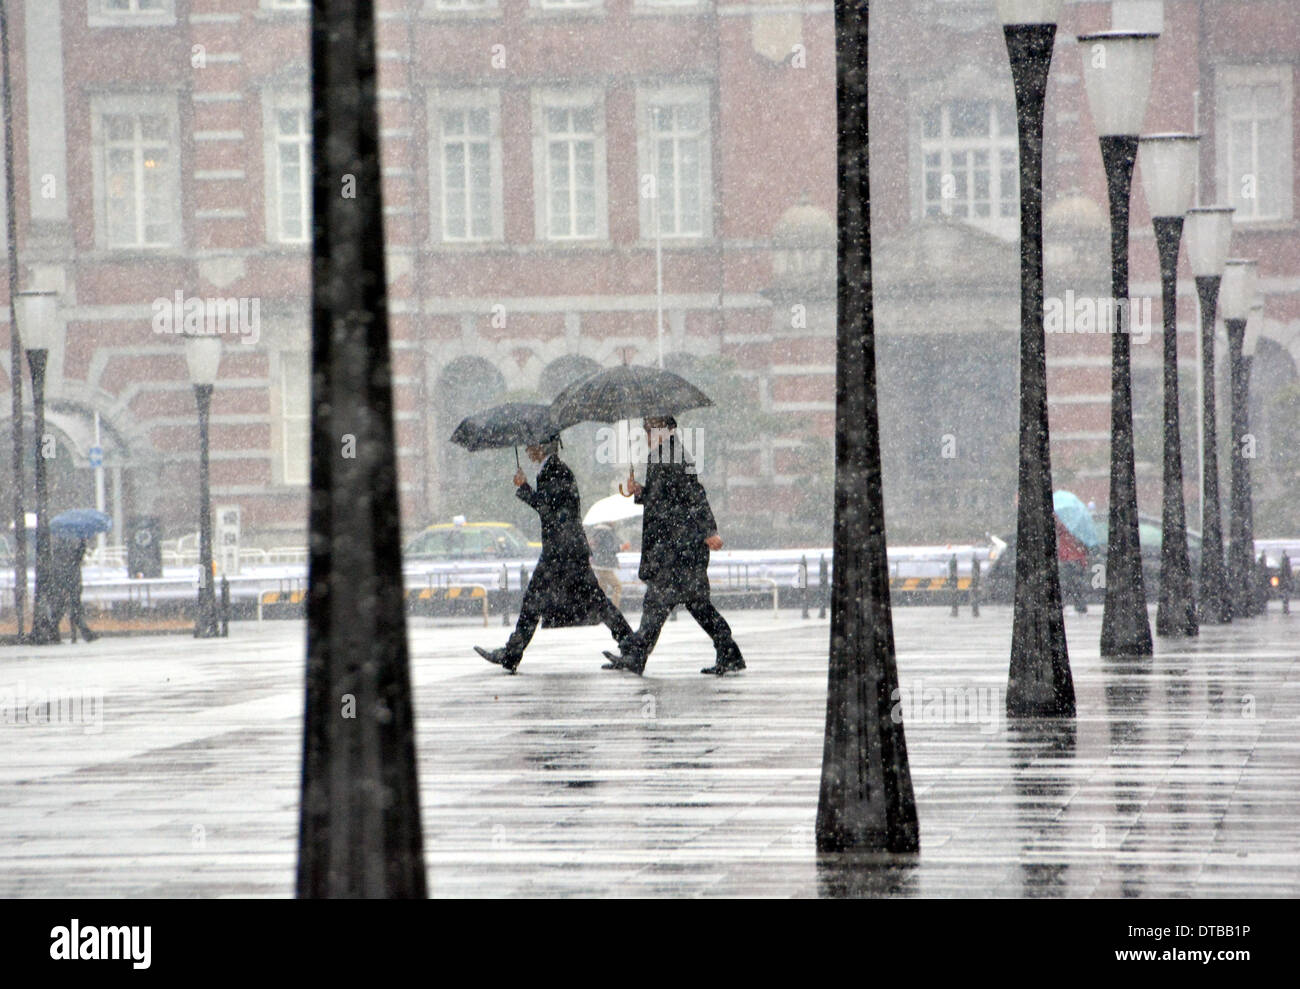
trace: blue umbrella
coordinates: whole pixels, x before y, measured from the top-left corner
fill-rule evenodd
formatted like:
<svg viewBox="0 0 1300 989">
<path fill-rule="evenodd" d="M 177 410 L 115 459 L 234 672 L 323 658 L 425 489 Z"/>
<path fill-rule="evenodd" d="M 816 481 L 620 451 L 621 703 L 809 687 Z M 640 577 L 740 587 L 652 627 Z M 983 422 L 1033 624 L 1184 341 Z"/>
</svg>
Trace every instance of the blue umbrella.
<svg viewBox="0 0 1300 989">
<path fill-rule="evenodd" d="M 53 535 L 66 538 L 87 539 L 101 532 L 109 532 L 112 528 L 112 520 L 107 514 L 93 509 L 74 509 L 59 514 L 50 521 L 50 530 Z"/>
<path fill-rule="evenodd" d="M 1100 537 L 1095 527 L 1090 513 L 1085 504 L 1073 493 L 1063 490 L 1057 490 L 1053 496 L 1053 510 L 1068 531 L 1089 549 L 1093 549 L 1100 545 Z"/>
</svg>

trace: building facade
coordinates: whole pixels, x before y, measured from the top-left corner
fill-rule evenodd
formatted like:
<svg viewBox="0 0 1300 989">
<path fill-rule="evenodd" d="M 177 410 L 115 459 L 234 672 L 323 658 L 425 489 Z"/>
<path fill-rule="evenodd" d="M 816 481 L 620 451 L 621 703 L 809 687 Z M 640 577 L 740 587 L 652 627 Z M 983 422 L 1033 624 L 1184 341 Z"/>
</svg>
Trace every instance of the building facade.
<svg viewBox="0 0 1300 989">
<path fill-rule="evenodd" d="M 598 366 L 665 361 L 726 402 L 688 422 L 705 423 L 704 477 L 736 544 L 829 538 L 835 313 L 835 77 L 832 5 L 724 0 L 378 0 L 383 168 L 402 514 L 409 528 L 457 515 L 509 514 L 513 457 L 462 453 L 446 441 L 461 416 L 498 400 L 549 397 Z M 55 509 L 94 502 L 89 457 L 97 422 L 114 516 L 159 515 L 169 537 L 195 529 L 196 414 L 176 327 L 189 319 L 223 319 L 226 344 L 211 417 L 213 502 L 241 507 L 246 543 L 302 544 L 306 518 L 311 188 L 308 9 L 306 0 L 30 0 L 10 4 L 19 285 L 59 291 L 63 345 L 51 352 L 49 386 Z M 891 538 L 960 539 L 1004 530 L 1014 514 L 1018 289 L 1016 130 L 1010 71 L 991 0 L 879 0 L 872 4 L 872 175 L 878 371 Z M 1295 222 L 1296 62 L 1300 55 L 1300 9 L 1285 0 L 1066 3 L 1049 87 L 1045 163 L 1047 295 L 1055 299 L 1100 298 L 1109 292 L 1104 173 L 1083 90 L 1077 32 L 1159 19 L 1162 34 L 1147 130 L 1202 132 L 1201 202 L 1231 201 L 1240 218 L 1233 254 L 1260 258 L 1265 330 L 1284 342 L 1260 344 L 1254 399 L 1262 443 L 1256 483 L 1285 501 L 1291 477 L 1285 433 L 1300 333 L 1300 230 Z M 1105 334 L 1057 333 L 1047 341 L 1056 481 L 1101 504 L 1106 500 L 1110 345 Z M 1133 195 L 1133 296 L 1153 299 L 1151 338 L 1133 344 L 1142 509 L 1159 512 L 1159 276 L 1140 184 Z M 1179 307 L 1189 494 L 1195 504 L 1196 301 L 1184 272 Z M 590 498 L 605 494 L 628 466 L 598 462 L 595 426 L 565 436 Z"/>
</svg>

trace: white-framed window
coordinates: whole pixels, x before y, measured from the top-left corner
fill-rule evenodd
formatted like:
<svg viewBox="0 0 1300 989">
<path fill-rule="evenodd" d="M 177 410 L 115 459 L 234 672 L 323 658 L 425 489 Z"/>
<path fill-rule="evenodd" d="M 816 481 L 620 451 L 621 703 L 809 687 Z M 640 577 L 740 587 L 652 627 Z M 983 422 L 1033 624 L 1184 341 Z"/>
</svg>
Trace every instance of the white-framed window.
<svg viewBox="0 0 1300 989">
<path fill-rule="evenodd" d="M 276 456 L 280 482 L 286 485 L 307 485 L 310 478 L 310 435 L 311 353 L 305 350 L 279 351 L 277 380 L 279 429 Z"/>
<path fill-rule="evenodd" d="M 311 123 L 309 97 L 304 90 L 268 90 L 263 99 L 263 117 L 266 179 L 265 184 L 266 218 L 269 243 L 304 244 L 311 240 L 312 183 L 311 148 Z"/>
<path fill-rule="evenodd" d="M 88 24 L 93 27 L 118 26 L 167 26 L 175 24 L 174 0 L 88 0 Z"/>
<path fill-rule="evenodd" d="M 702 11 L 707 8 L 709 0 L 634 0 L 633 6 L 635 11 L 643 13 L 673 13 Z"/>
<path fill-rule="evenodd" d="M 262 5 L 264 9 L 279 11 L 307 11 L 310 7 L 310 0 L 262 0 Z"/>
<path fill-rule="evenodd" d="M 431 239 L 447 243 L 467 243 L 501 240 L 503 235 L 503 192 L 499 94 L 493 90 L 441 91 L 430 92 L 429 100 L 431 147 L 430 175 Z"/>
<path fill-rule="evenodd" d="M 712 196 L 710 100 L 707 87 L 683 85 L 640 89 L 637 94 L 640 219 L 642 238 L 651 239 L 657 235 L 667 238 L 708 238 L 712 232 Z"/>
<path fill-rule="evenodd" d="M 1288 65 L 1219 66 L 1216 71 L 1216 174 L 1219 199 L 1235 207 L 1234 222 L 1286 221 L 1293 216 L 1292 113 L 1293 69 Z"/>
<path fill-rule="evenodd" d="M 529 0 L 531 6 L 534 10 L 563 12 L 568 11 L 587 11 L 598 10 L 603 7 L 603 0 Z"/>
<path fill-rule="evenodd" d="M 152 249 L 180 247 L 179 146 L 176 98 L 146 93 L 138 96 L 122 95 L 95 97 L 92 101 L 92 145 L 97 214 L 97 244 L 104 249 Z"/>
<path fill-rule="evenodd" d="M 986 99 L 954 99 L 928 106 L 921 111 L 920 130 L 921 181 L 920 190 L 922 217 L 947 216 L 955 217 L 1002 236 L 1015 237 L 1019 224 L 1018 173 L 1018 142 L 1015 111 L 1012 103 Z"/>
<path fill-rule="evenodd" d="M 436 12 L 478 12 L 492 9 L 497 7 L 496 0 L 426 0 L 426 9 Z"/>
<path fill-rule="evenodd" d="M 605 129 L 603 93 L 593 90 L 540 90 L 534 93 L 534 170 L 537 237 L 542 240 L 563 241 L 601 240 L 608 238 Z"/>
</svg>

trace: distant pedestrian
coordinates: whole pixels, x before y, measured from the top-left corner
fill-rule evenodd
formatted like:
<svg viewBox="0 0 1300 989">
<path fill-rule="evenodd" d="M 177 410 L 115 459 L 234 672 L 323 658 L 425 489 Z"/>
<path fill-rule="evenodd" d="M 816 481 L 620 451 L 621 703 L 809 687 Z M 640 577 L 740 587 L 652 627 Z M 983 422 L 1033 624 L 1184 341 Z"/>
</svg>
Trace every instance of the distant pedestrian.
<svg viewBox="0 0 1300 989">
<path fill-rule="evenodd" d="M 622 585 L 618 575 L 619 562 L 617 555 L 621 545 L 617 533 L 609 523 L 603 523 L 592 528 L 589 539 L 592 552 L 592 567 L 601 588 L 610 599 L 616 608 L 621 604 Z"/>
<path fill-rule="evenodd" d="M 676 605 L 682 604 L 710 637 L 715 647 L 715 664 L 700 671 L 706 674 L 720 675 L 745 669 L 746 665 L 729 626 L 710 600 L 707 570 L 710 552 L 719 550 L 723 545 L 704 489 L 675 436 L 676 422 L 672 417 L 647 417 L 643 423 L 652 445 L 642 484 L 632 481 L 630 487 L 637 503 L 644 505 L 642 546 L 639 575 L 646 585 L 640 626 L 628 648 L 619 655 L 607 653 L 606 669 L 624 669 L 641 675 L 665 622 Z"/>
<path fill-rule="evenodd" d="M 1069 531 L 1062 522 L 1059 516 L 1054 516 L 1055 520 L 1058 555 L 1063 597 L 1072 602 L 1076 613 L 1085 614 L 1088 610 L 1085 596 L 1087 583 L 1087 549 L 1082 542 Z"/>
<path fill-rule="evenodd" d="M 1285 615 L 1290 613 L 1289 603 L 1293 589 L 1293 575 L 1290 556 L 1283 550 L 1279 565 L 1279 584 L 1278 588 L 1282 604 L 1282 611 Z"/>
<path fill-rule="evenodd" d="M 71 632 L 71 641 L 76 644 L 79 630 L 86 642 L 92 642 L 98 637 L 88 626 L 85 620 L 82 599 L 83 588 L 81 567 L 87 548 L 87 541 L 83 539 L 54 538 L 52 548 L 53 627 L 57 631 L 65 611 L 68 615 Z"/>
<path fill-rule="evenodd" d="M 527 446 L 528 458 L 539 465 L 535 489 L 528 484 L 522 468 L 515 473 L 516 495 L 539 513 L 542 532 L 542 551 L 523 596 L 515 629 L 505 646 L 494 650 L 474 646 L 480 656 L 514 674 L 540 621 L 550 628 L 604 622 L 622 649 L 633 634 L 628 622 L 600 588 L 591 567 L 590 550 L 582 525 L 578 487 L 571 469 L 558 458 L 558 436 L 545 443 Z"/>
</svg>

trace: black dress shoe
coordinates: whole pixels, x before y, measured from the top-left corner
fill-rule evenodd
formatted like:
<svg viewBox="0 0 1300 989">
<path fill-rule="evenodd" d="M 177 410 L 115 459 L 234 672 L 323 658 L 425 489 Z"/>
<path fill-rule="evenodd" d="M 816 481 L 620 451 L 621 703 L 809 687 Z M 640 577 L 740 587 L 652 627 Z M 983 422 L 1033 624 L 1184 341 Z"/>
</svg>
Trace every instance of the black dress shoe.
<svg viewBox="0 0 1300 989">
<path fill-rule="evenodd" d="M 732 672 L 738 672 L 747 668 L 738 648 L 733 648 L 725 658 L 718 659 L 712 667 L 703 668 L 700 673 L 720 676 Z"/>
<path fill-rule="evenodd" d="M 643 674 L 645 664 L 644 661 L 639 662 L 632 657 L 626 657 L 603 650 L 603 654 L 610 662 L 602 665 L 602 669 L 611 670 L 623 670 L 632 672 L 639 676 Z"/>
<path fill-rule="evenodd" d="M 502 666 L 508 673 L 515 673 L 523 657 L 510 657 L 504 648 L 500 648 L 490 651 L 478 646 L 474 646 L 475 651 L 488 662 Z"/>
</svg>

